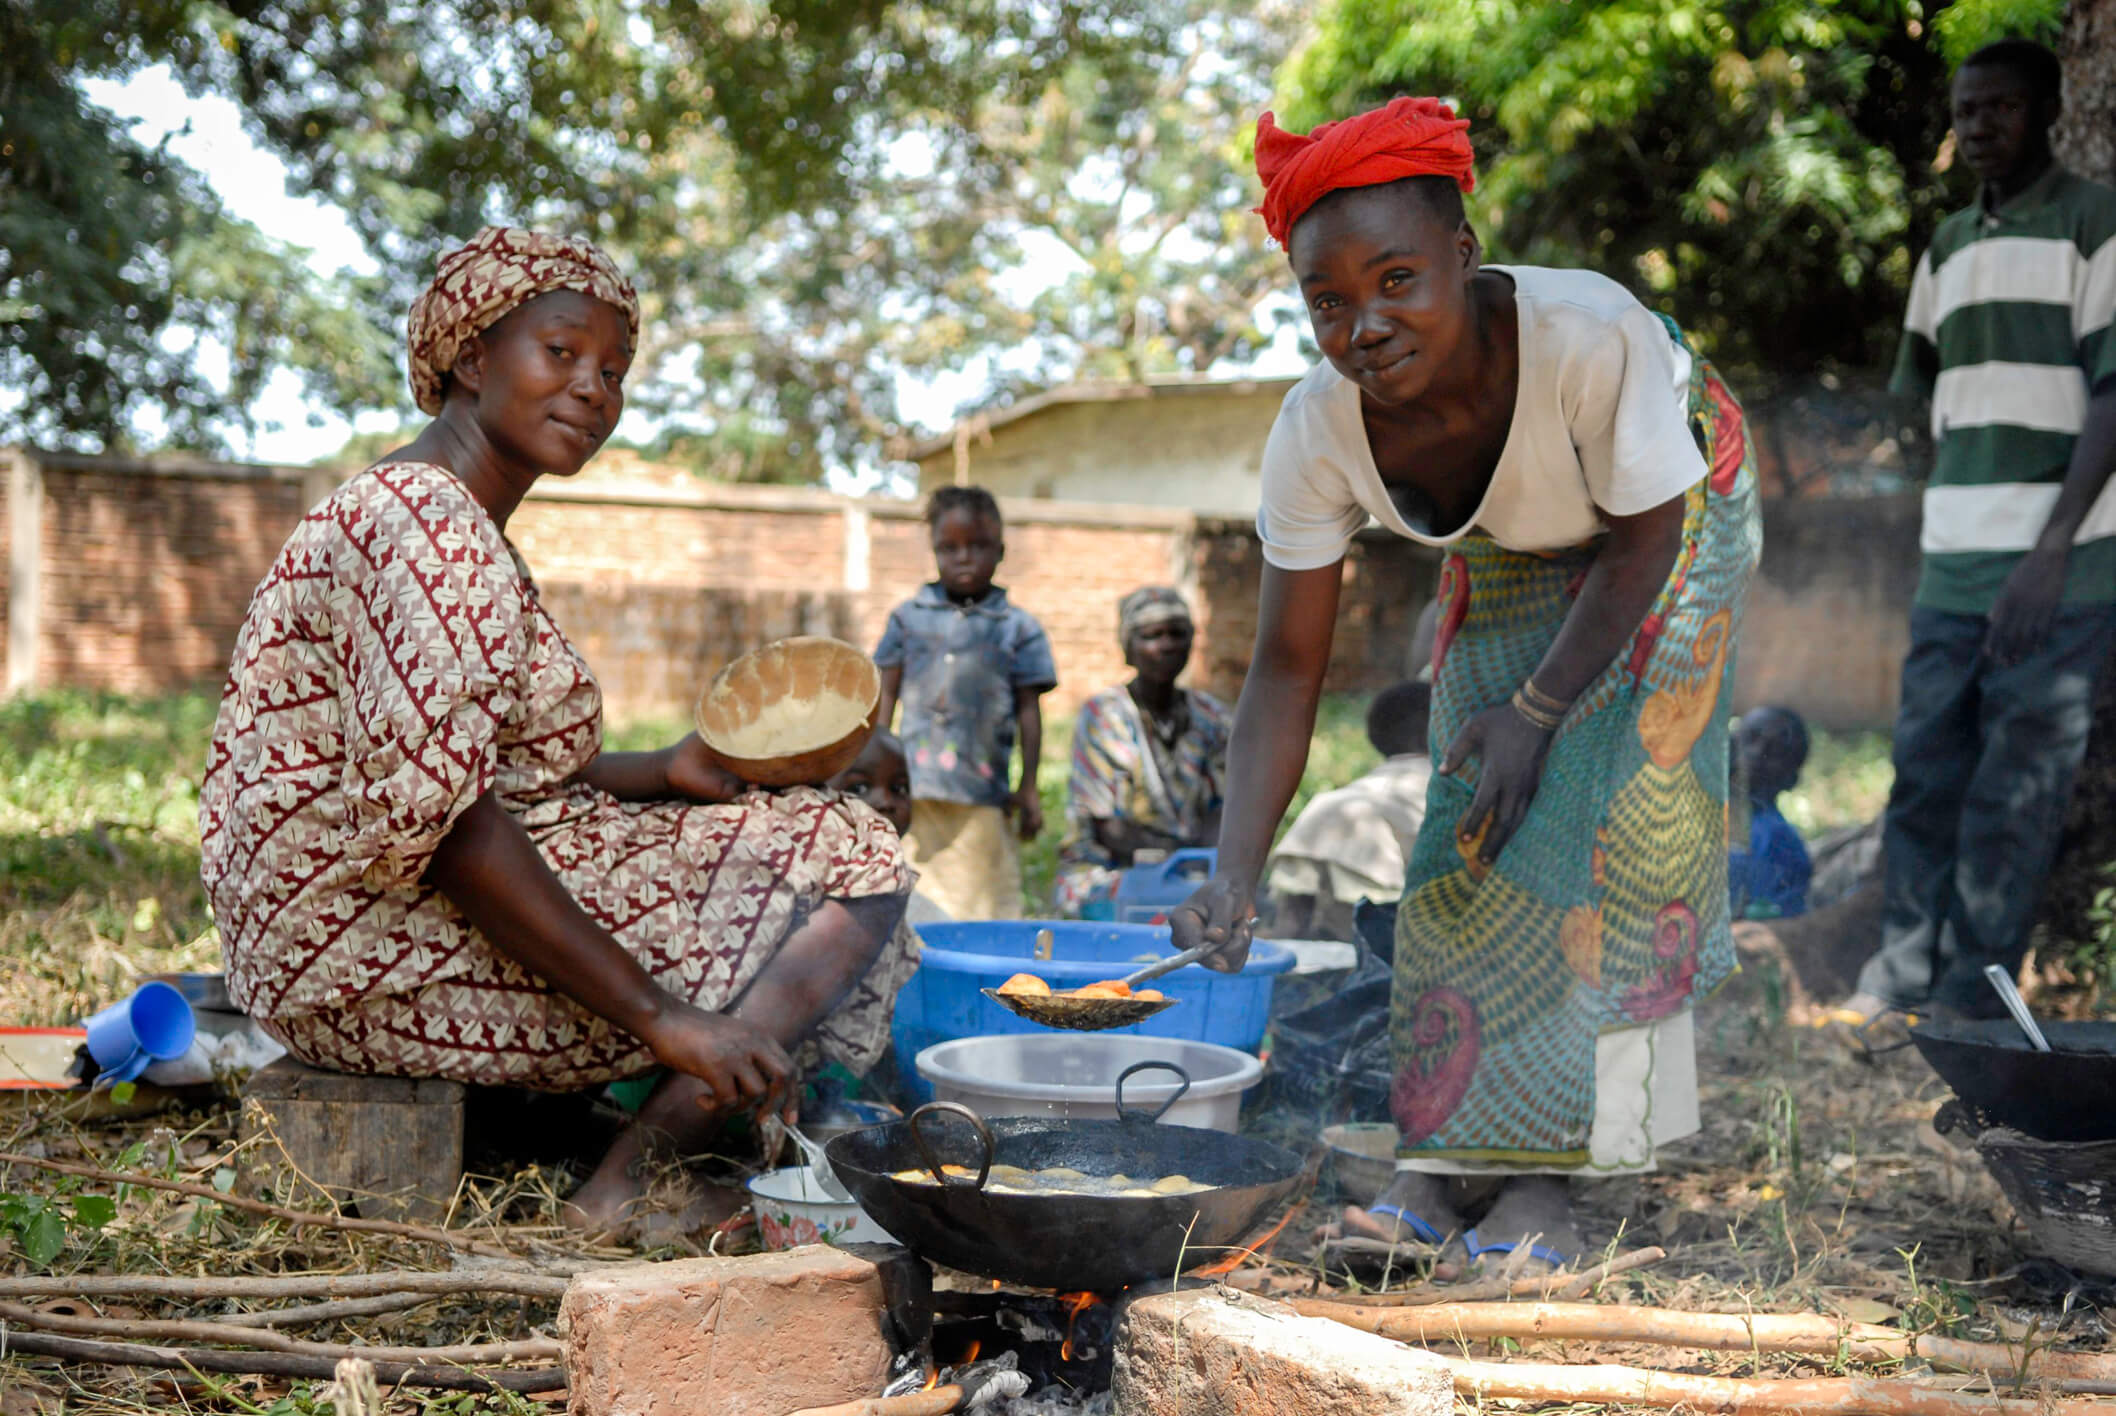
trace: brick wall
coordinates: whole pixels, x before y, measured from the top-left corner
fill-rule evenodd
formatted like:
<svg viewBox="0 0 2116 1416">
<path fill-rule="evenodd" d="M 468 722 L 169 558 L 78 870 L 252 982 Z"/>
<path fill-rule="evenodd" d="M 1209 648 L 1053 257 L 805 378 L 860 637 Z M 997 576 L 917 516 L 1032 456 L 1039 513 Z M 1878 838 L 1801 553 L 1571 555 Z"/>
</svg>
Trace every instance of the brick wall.
<svg viewBox="0 0 2116 1416">
<path fill-rule="evenodd" d="M 911 504 L 847 499 L 805 489 L 718 487 L 625 490 L 591 486 L 539 488 L 509 526 L 556 614 L 602 679 L 612 718 L 685 715 L 701 683 L 733 655 L 787 633 L 828 633 L 871 649 L 892 607 L 933 574 L 925 527 Z M 36 682 L 142 692 L 219 679 L 252 591 L 304 508 L 330 489 L 312 472 L 222 464 L 142 465 L 42 455 L 43 512 Z M 1916 575 L 1916 499 L 1801 499 L 1767 503 L 1765 570 L 1752 596 L 1740 660 L 1740 702 L 1783 701 L 1827 728 L 1886 727 L 1892 720 L 1908 603 Z M 1260 551 L 1248 524 L 1158 508 L 1007 501 L 1007 555 L 1000 582 L 1047 627 L 1062 680 L 1055 711 L 1126 675 L 1115 638 L 1117 599 L 1142 583 L 1177 583 L 1194 599 L 1201 629 L 1193 681 L 1230 699 L 1240 688 L 1255 630 Z M 1368 532 L 1350 553 L 1328 685 L 1334 691 L 1369 691 L 1407 673 L 1410 632 L 1437 579 L 1438 557 L 1427 549 Z M 4 627 L 11 567 L 0 563 L 0 629 Z M 0 477 L 0 549 L 7 548 L 5 481 Z"/>
</svg>

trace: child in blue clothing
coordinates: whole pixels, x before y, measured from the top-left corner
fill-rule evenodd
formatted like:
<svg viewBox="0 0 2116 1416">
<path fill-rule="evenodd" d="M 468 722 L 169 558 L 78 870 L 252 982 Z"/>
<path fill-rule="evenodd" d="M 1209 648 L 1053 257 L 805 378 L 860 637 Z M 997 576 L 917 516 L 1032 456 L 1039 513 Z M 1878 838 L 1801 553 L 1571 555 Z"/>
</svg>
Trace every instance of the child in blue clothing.
<svg viewBox="0 0 2116 1416">
<path fill-rule="evenodd" d="M 1762 706 L 1743 716 L 1736 729 L 1734 745 L 1741 781 L 1745 783 L 1750 815 L 1748 848 L 1730 851 L 1729 879 L 1734 917 L 1759 920 L 1805 914 L 1812 867 L 1810 856 L 1798 833 L 1778 809 L 1777 797 L 1796 784 L 1808 753 L 1809 737 L 1803 721 L 1790 709 Z"/>
<path fill-rule="evenodd" d="M 1048 640 L 1040 624 L 991 582 L 1004 555 L 1003 524 L 995 498 L 982 487 L 949 486 L 935 491 L 925 510 L 938 576 L 892 612 L 874 657 L 881 670 L 880 726 L 890 728 L 899 701 L 904 712 L 899 732 L 909 756 L 913 823 L 905 845 L 922 893 L 957 919 L 1016 919 L 1023 913 L 1019 852 L 1007 818 L 1013 817 L 1021 839 L 1034 839 L 1043 825 L 1036 783 L 1043 734 L 1039 698 L 1058 682 Z M 1018 736 L 1022 761 L 1017 784 L 1009 788 L 1013 750 Z"/>
</svg>

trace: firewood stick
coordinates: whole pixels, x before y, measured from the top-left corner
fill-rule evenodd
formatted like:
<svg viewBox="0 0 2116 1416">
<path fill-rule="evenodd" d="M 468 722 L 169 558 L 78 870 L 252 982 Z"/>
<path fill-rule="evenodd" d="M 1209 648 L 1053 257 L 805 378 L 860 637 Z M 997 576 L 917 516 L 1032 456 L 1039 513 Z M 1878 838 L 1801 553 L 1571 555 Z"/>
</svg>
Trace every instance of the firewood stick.
<svg viewBox="0 0 2116 1416">
<path fill-rule="evenodd" d="M 1296 1310 L 1401 1341 L 1420 1343 L 1497 1338 L 1643 1343 L 1731 1351 L 1760 1351 L 1836 1355 L 1864 1362 L 1895 1361 L 1909 1355 L 1907 1335 L 1892 1330 L 1809 1315 L 1742 1315 L 1691 1313 L 1663 1309 L 1572 1303 L 1461 1302 L 1404 1308 L 1373 1308 L 1296 1299 Z"/>
<path fill-rule="evenodd" d="M 1513 1280 L 1493 1279 L 1467 1284 L 1425 1284 L 1389 1292 L 1347 1296 L 1334 1300 L 1356 1306 L 1416 1306 L 1450 1302 L 1480 1301 L 1513 1297 L 1532 1297 L 1543 1299 L 1579 1297 L 1610 1277 L 1660 1262 L 1667 1254 L 1660 1247 L 1648 1247 L 1618 1255 L 1609 1261 L 1574 1274 L 1557 1273 Z"/>
<path fill-rule="evenodd" d="M 39 1332 L 0 1330 L 0 1357 L 15 1353 L 56 1357 L 67 1361 L 105 1365 L 325 1380 L 333 1377 L 336 1359 L 303 1354 L 253 1352 L 207 1348 L 180 1348 L 94 1341 Z M 383 1361 L 374 1364 L 379 1382 L 394 1385 L 482 1392 L 501 1390 L 530 1393 L 563 1391 L 567 1385 L 563 1367 L 482 1373 L 449 1367 L 433 1367 Z M 348 1349 L 359 1354 L 367 1349 Z"/>
<path fill-rule="evenodd" d="M 210 1320 L 223 1326 L 269 1328 L 303 1325 L 352 1317 L 361 1317 L 392 1313 L 437 1301 L 441 1295 L 399 1292 L 371 1297 L 339 1299 L 317 1303 L 219 1316 Z"/>
<path fill-rule="evenodd" d="M 439 1272 L 390 1270 L 360 1273 L 302 1273 L 279 1275 L 184 1276 L 152 1274 L 142 1275 L 0 1276 L 0 1297 L 158 1297 L 186 1300 L 220 1298 L 266 1299 L 308 1297 L 357 1297 L 381 1294 L 494 1292 L 544 1298 L 562 1297 L 570 1280 L 554 1274 L 498 1272 Z"/>
<path fill-rule="evenodd" d="M 955 1384 L 944 1384 L 922 1391 L 890 1397 L 873 1397 L 824 1407 L 804 1408 L 795 1412 L 791 1416 L 946 1416 L 955 1411 L 965 1396 L 963 1388 Z"/>
<path fill-rule="evenodd" d="M 1809 1354 L 1866 1362 L 1896 1362 L 1916 1357 L 1949 1368 L 2010 1378 L 2023 1371 L 2027 1377 L 2096 1383 L 2116 1383 L 2116 1357 L 2097 1354 L 2015 1350 L 2006 1346 L 1908 1334 L 1890 1328 L 1814 1315 L 1695 1313 L 1655 1308 L 1574 1303 L 1457 1303 L 1398 1309 L 1370 1308 L 1305 1299 L 1292 1302 L 1296 1310 L 1401 1341 L 1427 1343 L 1496 1338 L 1634 1343 L 1718 1350 Z"/>
<path fill-rule="evenodd" d="M 456 1249 L 499 1257 L 520 1257 L 504 1247 L 425 1226 L 305 1211 L 222 1193 L 208 1186 L 168 1180 L 156 1176 L 113 1172 L 94 1167 L 11 1153 L 0 1153 L 0 1166 L 22 1165 L 114 1184 L 159 1189 L 211 1201 L 292 1224 L 385 1235 L 439 1244 Z"/>
<path fill-rule="evenodd" d="M 1444 1356 L 1458 1394 L 1480 1398 L 1511 1398 L 1545 1402 L 1642 1405 L 1741 1416 L 2109 1416 L 2107 1402 L 2013 1398 L 1935 1388 L 1900 1379 L 1838 1378 L 1776 1380 L 1707 1377 L 1609 1365 L 1574 1366 L 1536 1363 L 1493 1363 Z"/>
<path fill-rule="evenodd" d="M 209 1321 L 98 1318 L 53 1313 L 13 1303 L 0 1302 L 0 1323 L 74 1336 L 155 1338 L 194 1342 L 237 1344 L 254 1349 L 335 1359 L 353 1356 L 415 1364 L 491 1363 L 563 1357 L 563 1345 L 554 1339 L 540 1338 L 509 1342 L 433 1347 L 360 1346 L 306 1341 L 269 1330 L 246 1327 L 231 1328 Z"/>
</svg>

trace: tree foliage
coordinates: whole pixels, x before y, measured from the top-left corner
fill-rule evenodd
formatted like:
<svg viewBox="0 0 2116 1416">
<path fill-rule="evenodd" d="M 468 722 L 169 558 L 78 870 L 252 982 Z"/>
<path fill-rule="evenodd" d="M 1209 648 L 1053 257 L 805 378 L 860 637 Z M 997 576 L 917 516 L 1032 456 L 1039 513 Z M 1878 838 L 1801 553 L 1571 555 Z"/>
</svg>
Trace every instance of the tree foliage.
<svg viewBox="0 0 2116 1416">
<path fill-rule="evenodd" d="M 992 381 L 1203 368 L 1262 339 L 1252 312 L 1274 269 L 1242 212 L 1252 199 L 1240 163 L 1242 122 L 1262 99 L 1287 37 L 1248 0 L 901 0 L 432 0 L 134 0 L 122 26 L 94 0 L 87 15 L 65 25 L 9 11 L 50 95 L 79 120 L 45 147 L 91 180 L 130 185 L 145 162 L 181 197 L 124 219 L 128 237 L 64 279 L 146 350 L 180 312 L 144 304 L 188 250 L 210 275 L 262 262 L 280 296 L 214 315 L 244 331 L 257 359 L 305 370 L 327 401 L 373 400 L 367 349 L 394 359 L 394 330 L 439 250 L 490 220 L 567 227 L 609 244 L 635 273 L 649 310 L 635 398 L 717 474 L 805 479 L 868 455 L 899 430 L 897 382 L 1017 348 L 1035 353 L 1033 367 L 1011 364 Z M 385 272 L 374 288 L 338 302 L 371 332 L 358 357 L 272 335 L 320 320 L 257 236 L 232 230 L 182 164 L 134 149 L 64 81 L 67 74 L 118 73 L 165 61 L 191 89 L 234 96 L 256 138 L 289 162 L 294 186 L 340 205 Z M 116 434 L 126 410 L 86 406 L 72 426 Z M 151 377 L 104 379 L 104 387 L 161 387 Z M 240 279 L 199 290 L 242 294 Z M 64 361 L 55 338 L 40 362 Z"/>
<path fill-rule="evenodd" d="M 1449 95 L 1472 121 L 1482 183 L 1470 206 L 1492 250 L 1510 260 L 1592 266 L 1626 283 L 1702 336 L 1723 361 L 1764 373 L 1884 361 L 1893 342 L 1913 262 L 1940 216 L 1969 196 L 1964 176 L 1945 169 L 1947 63 L 2009 29 L 2051 33 L 2062 0 L 1965 0 L 1938 15 L 1939 44 L 1919 5 L 1898 0 L 1829 0 L 1800 4 L 1735 0 L 1330 0 L 1313 39 L 1280 76 L 1291 120 L 1310 124 L 1405 91 Z"/>
<path fill-rule="evenodd" d="M 309 276 L 297 252 L 232 219 L 185 165 L 134 140 L 109 114 L 84 101 L 75 77 L 137 64 L 178 37 L 148 17 L 136 27 L 116 3 L 39 7 L 34 16 L 12 0 L 0 0 L 0 386 L 14 397 L 0 406 L 0 435 L 35 437 L 62 444 L 124 444 L 142 412 L 161 423 L 171 441 L 216 447 L 276 368 L 296 370 L 316 398 L 347 406 L 387 399 L 394 376 L 383 335 L 353 304 L 359 291 L 326 287 Z M 198 360 L 202 337 L 214 341 L 231 356 L 227 378 L 209 378 Z"/>
</svg>

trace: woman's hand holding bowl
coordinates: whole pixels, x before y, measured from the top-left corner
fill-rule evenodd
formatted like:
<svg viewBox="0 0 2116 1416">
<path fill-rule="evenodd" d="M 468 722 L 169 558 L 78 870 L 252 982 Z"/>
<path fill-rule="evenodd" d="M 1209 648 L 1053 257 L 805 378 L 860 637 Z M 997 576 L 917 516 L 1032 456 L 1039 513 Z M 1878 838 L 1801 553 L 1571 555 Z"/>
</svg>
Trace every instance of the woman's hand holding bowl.
<svg viewBox="0 0 2116 1416">
<path fill-rule="evenodd" d="M 746 789 L 746 784 L 722 765 L 697 733 L 693 731 L 668 750 L 665 771 L 670 796 L 706 803 L 718 803 L 732 800 Z"/>
</svg>

